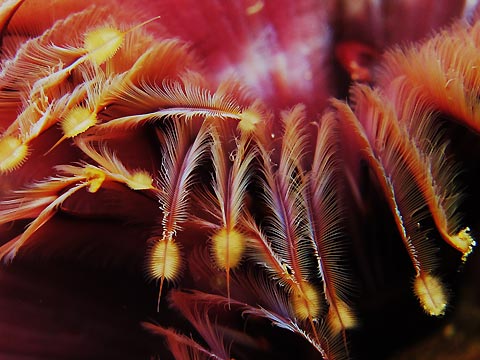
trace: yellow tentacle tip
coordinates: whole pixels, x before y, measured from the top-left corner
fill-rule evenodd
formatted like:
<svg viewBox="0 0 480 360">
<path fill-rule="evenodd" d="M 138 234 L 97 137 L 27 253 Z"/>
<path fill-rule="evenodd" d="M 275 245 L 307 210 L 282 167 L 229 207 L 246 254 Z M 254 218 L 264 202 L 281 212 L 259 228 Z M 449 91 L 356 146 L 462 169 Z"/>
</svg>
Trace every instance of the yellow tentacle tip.
<svg viewBox="0 0 480 360">
<path fill-rule="evenodd" d="M 175 280 L 179 275 L 181 268 L 181 253 L 180 246 L 175 241 L 171 240 L 160 239 L 155 241 L 150 250 L 148 259 L 147 270 L 149 277 L 157 281 L 163 279 L 170 280 Z"/>
<path fill-rule="evenodd" d="M 242 258 L 246 244 L 246 240 L 244 235 L 235 229 L 229 230 L 222 228 L 212 236 L 212 250 L 217 266 L 222 269 L 230 269 L 236 267 L 240 262 Z"/>
<path fill-rule="evenodd" d="M 296 318 L 302 321 L 308 319 L 316 318 L 319 316 L 321 308 L 321 301 L 319 291 L 313 286 L 307 282 L 304 281 L 297 287 L 292 288 L 291 295 L 290 293 L 291 302 L 294 314 Z"/>
<path fill-rule="evenodd" d="M 114 56 L 122 45 L 124 40 L 124 33 L 117 29 L 112 27 L 102 27 L 88 32 L 85 34 L 84 43 L 84 47 L 88 54 L 88 58 L 95 64 L 100 65 Z"/>
<path fill-rule="evenodd" d="M 340 300 L 337 300 L 334 307 L 331 303 L 329 311 L 328 320 L 333 332 L 338 333 L 342 331 L 342 329 L 351 329 L 358 325 L 354 314 L 350 307 L 344 302 Z"/>
<path fill-rule="evenodd" d="M 430 274 L 421 274 L 415 278 L 414 285 L 414 291 L 420 302 L 423 308 L 429 315 L 436 316 L 444 315 L 448 301 L 447 295 L 443 285 L 438 278 Z"/>
<path fill-rule="evenodd" d="M 462 252 L 463 256 L 461 257 L 464 262 L 472 251 L 476 244 L 475 240 L 473 238 L 470 233 L 470 227 L 465 227 L 467 228 L 462 229 L 459 233 L 451 237 L 452 243 L 455 248 Z"/>
<path fill-rule="evenodd" d="M 263 9 L 265 5 L 263 1 L 260 0 L 255 3 L 247 7 L 245 13 L 246 11 L 246 15 L 250 16 L 261 12 Z"/>
<path fill-rule="evenodd" d="M 249 134 L 255 132 L 258 126 L 262 121 L 262 117 L 259 112 L 252 108 L 248 108 L 241 112 L 240 118 L 240 122 L 238 124 L 238 128 L 241 132 L 245 134 Z"/>
<path fill-rule="evenodd" d="M 83 107 L 76 107 L 69 111 L 63 119 L 61 123 L 62 130 L 66 138 L 70 138 L 74 137 L 84 132 L 97 123 L 97 119 L 96 114 L 87 108 Z"/>
<path fill-rule="evenodd" d="M 143 190 L 154 189 L 153 183 L 153 179 L 149 173 L 145 171 L 136 171 L 127 179 L 126 183 L 128 187 L 129 187 L 133 190 Z"/>
<path fill-rule="evenodd" d="M 87 53 L 87 58 L 97 65 L 101 65 L 108 60 L 113 57 L 123 44 L 125 39 L 125 35 L 130 32 L 142 27 L 151 22 L 160 18 L 160 16 L 156 16 L 149 20 L 143 22 L 125 31 L 120 30 L 112 26 L 108 26 L 97 28 L 86 33 L 84 39 L 84 48 Z"/>
<path fill-rule="evenodd" d="M 175 281 L 180 274 L 182 265 L 181 258 L 181 251 L 180 247 L 171 237 L 163 238 L 154 238 L 147 254 L 145 269 L 148 278 L 159 283 L 159 290 L 157 304 L 157 312 L 160 312 L 160 303 L 163 286 L 165 280 L 170 281 Z"/>
<path fill-rule="evenodd" d="M 28 146 L 18 138 L 11 136 L 6 136 L 0 140 L 0 173 L 5 173 L 13 171 L 20 167 L 23 163 L 28 155 Z"/>
<path fill-rule="evenodd" d="M 88 191 L 92 193 L 93 193 L 97 192 L 102 185 L 105 180 L 106 176 L 105 172 L 95 167 L 88 165 L 84 168 L 84 175 L 89 185 L 88 187 Z"/>
</svg>

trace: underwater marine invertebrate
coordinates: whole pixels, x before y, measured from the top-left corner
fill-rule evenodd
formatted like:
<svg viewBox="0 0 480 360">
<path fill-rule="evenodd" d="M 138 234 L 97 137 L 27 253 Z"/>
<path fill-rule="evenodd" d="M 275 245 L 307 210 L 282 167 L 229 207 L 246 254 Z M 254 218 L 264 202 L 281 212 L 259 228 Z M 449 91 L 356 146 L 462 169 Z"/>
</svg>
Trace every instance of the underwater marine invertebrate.
<svg viewBox="0 0 480 360">
<path fill-rule="evenodd" d="M 134 10 L 130 1 L 96 0 L 84 4 L 50 1 L 54 15 L 44 14 L 35 27 L 30 6 L 37 0 L 5 1 L 1 6 L 2 43 L 0 83 L 0 231 L 2 272 L 60 262 L 64 256 L 82 272 L 94 269 L 113 276 L 145 276 L 156 283 L 155 289 L 139 279 L 145 292 L 136 323 L 158 336 L 145 351 L 180 358 L 245 358 L 290 356 L 299 352 L 307 358 L 342 359 L 357 355 L 355 339 L 369 321 L 357 292 L 369 289 L 370 266 L 386 261 L 371 248 L 395 247 L 393 258 L 403 265 L 391 282 L 410 299 L 416 296 L 426 313 L 438 317 L 449 311 L 451 271 L 463 264 L 474 250 L 477 225 L 464 201 L 474 182 L 462 179 L 458 141 L 451 135 L 464 124 L 475 131 L 477 22 L 456 24 L 427 40 L 380 54 L 393 40 L 361 44 L 365 39 L 341 32 L 334 25 L 355 13 L 358 22 L 375 4 L 351 9 L 344 1 L 295 1 L 170 1 L 148 2 Z M 340 83 L 341 64 L 356 83 Z M 102 268 L 102 258 L 116 259 Z M 341 7 L 349 9 L 346 13 L 335 13 Z M 358 61 L 367 53 L 370 61 Z"/>
</svg>

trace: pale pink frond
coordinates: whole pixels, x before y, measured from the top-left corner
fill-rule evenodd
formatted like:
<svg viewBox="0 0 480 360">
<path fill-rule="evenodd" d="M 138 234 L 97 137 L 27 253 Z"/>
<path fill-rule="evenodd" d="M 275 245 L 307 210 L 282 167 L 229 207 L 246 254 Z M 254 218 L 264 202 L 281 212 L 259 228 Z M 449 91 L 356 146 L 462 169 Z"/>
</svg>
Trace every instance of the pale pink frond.
<svg viewBox="0 0 480 360">
<path fill-rule="evenodd" d="M 52 178 L 39 182 L 35 183 L 24 189 L 15 191 L 0 202 L 0 224 L 2 224 L 23 219 L 36 218 L 46 207 L 57 199 L 59 193 L 70 186 L 84 179 L 82 176 L 62 176 Z"/>
<path fill-rule="evenodd" d="M 18 252 L 37 230 L 48 222 L 55 214 L 58 207 L 69 197 L 79 190 L 87 186 L 87 184 L 78 184 L 57 197 L 39 213 L 35 220 L 33 220 L 22 234 L 10 241 L 0 247 L 0 260 L 6 263 L 12 262 Z"/>
<path fill-rule="evenodd" d="M 227 139 L 221 136 L 216 127 L 212 127 L 212 143 L 211 150 L 214 169 L 213 184 L 213 194 L 204 195 L 206 200 L 203 206 L 208 213 L 212 213 L 218 222 L 211 227 L 216 228 L 211 237 L 212 254 L 217 266 L 225 270 L 227 279 L 227 292 L 230 293 L 230 270 L 238 266 L 243 256 L 247 242 L 246 235 L 242 232 L 240 220 L 242 216 L 249 183 L 252 176 L 251 167 L 255 154 L 252 150 L 248 150 L 251 142 L 245 137 L 241 137 L 232 153 L 227 155 Z"/>
<path fill-rule="evenodd" d="M 377 82 L 379 86 L 387 88 L 395 79 L 403 77 L 410 86 L 419 90 L 426 99 L 437 109 L 452 116 L 455 120 L 480 133 L 480 124 L 478 120 L 480 115 L 480 108 L 477 100 L 479 94 L 480 74 L 476 71 L 472 71 L 480 66 L 480 55 L 478 51 L 478 34 L 480 30 L 480 22 L 473 25 L 465 23 L 457 23 L 428 40 L 422 43 L 403 47 L 398 47 L 387 52 L 378 75 Z"/>
<path fill-rule="evenodd" d="M 460 204 L 463 196 L 462 190 L 459 185 L 461 172 L 461 166 L 453 158 L 450 152 L 450 144 L 447 140 L 440 121 L 435 115 L 432 109 L 432 104 L 416 91 L 403 79 L 395 79 L 385 91 L 394 109 L 400 126 L 406 128 L 411 139 L 407 144 L 410 148 L 413 154 L 410 166 L 414 168 L 413 172 L 422 191 L 438 230 L 446 242 L 456 249 L 462 252 L 464 261 L 473 248 L 474 240 L 469 233 L 469 228 L 462 224 L 462 215 L 459 211 Z"/>
<path fill-rule="evenodd" d="M 16 53 L 14 57 L 6 61 L 0 73 L 0 88 L 15 89 L 15 91 L 0 91 L 0 98 L 15 102 L 19 105 L 22 99 L 30 97 L 32 93 L 40 94 L 42 90 L 46 92 L 46 88 L 42 89 L 42 85 L 46 84 L 50 86 L 56 82 L 60 83 L 68 74 L 67 69 L 84 55 L 85 51 L 82 47 L 82 36 L 89 28 L 104 21 L 108 17 L 106 8 L 91 6 L 81 11 L 71 14 L 64 19 L 59 20 L 42 34 L 25 42 Z M 76 34 L 72 36 L 71 29 L 75 29 Z M 45 77 L 51 77 L 48 82 Z"/>
<path fill-rule="evenodd" d="M 344 202 L 341 196 L 344 184 L 342 182 L 343 175 L 342 168 L 343 163 L 340 157 L 341 149 L 340 137 L 338 122 L 333 112 L 328 112 L 321 118 L 318 129 L 312 166 L 309 176 L 308 212 L 317 256 L 318 265 L 323 283 L 324 294 L 329 306 L 329 318 L 336 321 L 330 321 L 335 332 L 341 332 L 344 338 L 345 348 L 347 348 L 345 336 L 345 331 L 355 325 L 353 314 L 347 303 L 353 287 L 353 283 L 347 267 L 337 266 L 346 256 L 346 245 Z"/>
<path fill-rule="evenodd" d="M 226 95 L 219 96 L 202 86 L 197 85 L 189 81 L 183 81 L 165 81 L 160 85 L 155 84 L 151 85 L 147 84 L 143 84 L 139 86 L 133 85 L 129 90 L 128 96 L 132 96 L 132 101 L 137 106 L 143 102 L 149 108 L 158 108 L 159 110 L 116 118 L 97 126 L 96 130 L 102 132 L 107 131 L 120 130 L 125 131 L 141 124 L 152 121 L 159 120 L 163 118 L 173 118 L 184 117 L 188 119 L 195 117 L 211 117 L 223 119 L 228 118 L 241 120 L 242 110 L 233 97 Z M 125 105 L 125 99 L 123 99 L 121 104 Z"/>
<path fill-rule="evenodd" d="M 166 39 L 155 43 L 144 52 L 127 71 L 120 73 L 110 91 L 101 104 L 101 107 L 110 106 L 120 109 L 122 113 L 130 114 L 151 112 L 161 107 L 161 100 L 155 96 L 155 92 L 149 89 L 147 85 L 150 82 L 154 84 L 160 84 L 166 81 L 176 81 L 180 80 L 180 76 L 188 71 L 191 72 L 197 62 L 191 52 L 186 45 L 175 39 Z"/>
<path fill-rule="evenodd" d="M 196 300 L 194 294 L 190 294 L 179 291 L 172 291 L 169 298 L 171 306 L 172 306 L 179 310 L 182 314 L 202 337 L 204 341 L 208 344 L 210 351 L 220 358 L 225 359 L 230 359 L 230 355 L 229 346 L 226 342 L 220 329 L 217 324 L 212 321 L 210 311 L 210 304 L 208 299 L 206 303 L 201 303 Z"/>
<path fill-rule="evenodd" d="M 305 123 L 305 114 L 303 106 L 297 106 L 290 111 L 283 113 L 284 133 L 282 139 L 278 163 L 275 167 L 271 162 L 269 152 L 260 145 L 260 151 L 263 163 L 263 170 L 265 178 L 264 191 L 265 201 L 270 211 L 264 223 L 264 228 L 273 250 L 284 263 L 284 268 L 290 271 L 298 287 L 309 281 L 317 269 L 313 255 L 314 249 L 308 226 L 307 205 L 305 196 L 306 180 L 306 170 L 302 164 L 308 147 L 307 130 Z M 318 316 L 319 308 L 315 308 L 316 316 Z"/>
<path fill-rule="evenodd" d="M 168 123 L 164 132 L 160 133 L 164 157 L 162 169 L 159 180 L 159 187 L 163 190 L 159 197 L 160 207 L 164 212 L 164 216 L 162 222 L 164 237 L 170 237 L 181 228 L 181 224 L 187 220 L 189 215 L 188 208 L 188 204 L 189 194 L 194 181 L 195 171 L 200 165 L 209 151 L 210 137 L 209 138 L 210 126 L 203 124 L 197 134 L 190 122 L 178 121 L 179 122 Z"/>
<path fill-rule="evenodd" d="M 367 138 L 375 155 L 384 171 L 384 175 L 379 177 L 380 183 L 384 189 L 386 197 L 390 203 L 399 230 L 416 271 L 416 281 L 420 281 L 435 274 L 437 262 L 436 251 L 432 240 L 427 236 L 431 229 L 422 227 L 424 220 L 428 218 L 428 207 L 417 177 L 420 171 L 425 171 L 425 164 L 417 163 L 415 157 L 415 147 L 405 147 L 405 140 L 408 140 L 408 135 L 395 121 L 395 116 L 389 104 L 381 102 L 379 94 L 364 86 L 358 86 L 352 89 L 352 95 L 355 105 L 355 112 L 363 126 Z M 432 311 L 431 314 L 440 315 L 446 307 L 446 301 L 441 312 Z"/>
<path fill-rule="evenodd" d="M 172 328 L 167 328 L 150 323 L 143 322 L 142 325 L 147 330 L 156 335 L 160 335 L 166 337 L 169 348 L 175 358 L 179 360 L 187 358 L 190 359 L 207 359 L 228 360 L 228 358 L 223 358 L 219 357 L 214 353 L 198 343 L 190 337 L 181 334 Z"/>
</svg>

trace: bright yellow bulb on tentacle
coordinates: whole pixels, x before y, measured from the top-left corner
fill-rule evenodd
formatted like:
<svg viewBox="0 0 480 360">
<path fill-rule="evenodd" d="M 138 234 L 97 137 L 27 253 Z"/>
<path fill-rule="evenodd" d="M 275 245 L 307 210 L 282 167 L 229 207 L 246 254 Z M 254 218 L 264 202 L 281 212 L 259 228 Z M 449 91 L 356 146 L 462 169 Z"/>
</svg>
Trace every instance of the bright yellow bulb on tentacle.
<svg viewBox="0 0 480 360">
<path fill-rule="evenodd" d="M 89 192 L 93 193 L 97 192 L 102 185 L 105 180 L 106 176 L 104 172 L 97 168 L 89 165 L 87 165 L 84 169 L 84 176 L 85 176 L 88 183 L 89 184 L 88 189 Z"/>
<path fill-rule="evenodd" d="M 126 182 L 128 187 L 129 187 L 133 190 L 144 190 L 153 189 L 153 180 L 151 176 L 148 172 L 142 171 L 137 171 L 133 173 L 133 174 Z"/>
<path fill-rule="evenodd" d="M 64 118 L 61 123 L 62 130 L 65 138 L 71 138 L 76 136 L 84 132 L 97 123 L 97 118 L 95 113 L 84 107 L 76 107 L 69 111 Z"/>
<path fill-rule="evenodd" d="M 161 239 L 156 241 L 152 247 L 149 258 L 148 271 L 150 277 L 156 280 L 162 279 L 173 280 L 179 275 L 181 264 L 181 259 L 180 248 L 177 243 L 169 239 L 167 240 Z"/>
<path fill-rule="evenodd" d="M 25 160 L 28 155 L 28 146 L 19 139 L 15 137 L 9 136 L 0 139 L 0 173 L 4 173 L 12 171 L 20 167 Z"/>
<path fill-rule="evenodd" d="M 315 318 L 319 316 L 321 308 L 321 301 L 320 297 L 319 292 L 316 288 L 304 280 L 303 282 L 296 287 L 292 288 L 291 295 L 290 293 L 291 302 L 294 314 L 296 318 L 302 321 L 311 318 Z"/>
<path fill-rule="evenodd" d="M 249 134 L 255 132 L 257 129 L 258 125 L 262 122 L 262 118 L 260 114 L 256 111 L 252 109 L 246 109 L 241 113 L 240 117 L 240 121 L 238 124 L 238 128 L 241 132 L 245 134 Z"/>
<path fill-rule="evenodd" d="M 103 28 L 99 28 L 86 33 L 84 41 L 84 48 L 88 53 L 88 57 L 94 64 L 100 65 L 115 55 L 115 54 L 122 45 L 124 40 L 124 33 L 117 29 L 112 27 L 105 27 Z"/>
<path fill-rule="evenodd" d="M 476 244 L 476 243 L 470 233 L 470 228 L 466 227 L 459 232 L 455 235 L 451 237 L 451 239 L 455 247 L 456 248 L 463 252 L 462 260 L 465 261 L 470 253 L 471 253 Z"/>
<path fill-rule="evenodd" d="M 156 16 L 149 20 L 143 22 L 125 31 L 122 31 L 112 26 L 108 26 L 97 28 L 86 33 L 84 39 L 84 48 L 87 53 L 87 58 L 95 64 L 100 65 L 113 57 L 123 44 L 126 34 L 147 24 L 155 20 L 160 18 L 160 16 Z"/>
<path fill-rule="evenodd" d="M 328 321 L 330 326 L 334 333 L 338 333 L 344 329 L 350 329 L 355 327 L 357 322 L 356 321 L 355 316 L 351 309 L 344 301 L 338 299 L 335 301 L 335 305 L 331 304 L 328 315 Z"/>
<path fill-rule="evenodd" d="M 240 262 L 242 258 L 246 243 L 246 240 L 243 234 L 234 229 L 230 230 L 222 228 L 212 236 L 212 250 L 217 266 L 222 269 L 230 269 L 236 267 Z"/>
<path fill-rule="evenodd" d="M 429 274 L 423 274 L 425 275 L 420 275 L 415 278 L 414 289 L 416 295 L 425 311 L 432 316 L 439 316 L 444 314 L 446 309 L 448 300 L 446 292 L 442 283 L 437 277 Z"/>
</svg>

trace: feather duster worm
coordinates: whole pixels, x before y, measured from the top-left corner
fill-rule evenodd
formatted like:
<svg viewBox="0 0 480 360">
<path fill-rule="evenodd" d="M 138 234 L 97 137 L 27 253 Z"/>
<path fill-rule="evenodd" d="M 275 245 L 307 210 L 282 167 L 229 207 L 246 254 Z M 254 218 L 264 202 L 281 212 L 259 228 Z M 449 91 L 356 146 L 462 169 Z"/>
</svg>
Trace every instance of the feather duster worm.
<svg viewBox="0 0 480 360">
<path fill-rule="evenodd" d="M 479 134 L 478 115 L 479 24 L 473 8 L 463 10 L 471 22 L 459 22 L 418 43 L 390 49 L 382 56 L 383 47 L 404 39 L 417 40 L 449 19 L 441 5 L 385 2 L 381 8 L 372 2 L 318 1 L 163 1 L 142 4 L 143 11 L 134 10 L 128 1 L 49 2 L 53 15 L 43 5 L 38 20 L 31 18 L 35 0 L 9 0 L 0 4 L 1 50 L 0 93 L 0 244 L 1 275 L 15 268 L 27 273 L 39 253 L 46 257 L 41 263 L 45 268 L 65 257 L 84 272 L 98 270 L 98 258 L 119 257 L 118 264 L 101 272 L 124 275 L 142 273 L 158 287 L 147 295 L 138 312 L 143 329 L 157 336 L 149 353 L 181 359 L 287 357 L 342 359 L 356 356 L 355 338 L 369 320 L 362 311 L 357 290 L 364 291 L 363 264 L 381 261 L 367 250 L 371 240 L 359 228 L 362 223 L 371 233 L 380 232 L 384 243 L 399 249 L 397 258 L 410 264 L 397 278 L 413 279 L 413 293 L 427 314 L 440 317 L 450 310 L 449 269 L 464 263 L 475 247 L 474 235 L 478 230 L 464 201 L 474 182 L 463 181 L 458 144 L 451 135 L 460 126 Z M 438 11 L 421 29 L 409 24 L 408 31 L 366 41 L 365 34 L 390 28 L 395 8 L 419 16 L 417 6 Z M 348 72 L 354 84 L 337 83 L 336 61 Z M 463 2 L 449 3 L 453 12 L 461 14 Z M 345 101 L 332 98 L 351 85 Z M 383 203 L 389 213 L 377 213 L 373 202 Z M 381 222 L 391 224 L 394 229 L 381 233 Z M 136 266 L 126 273 L 124 259 Z M 444 257 L 451 247 L 458 253 Z M 70 252 L 88 254 L 78 258 Z M 338 24 L 349 23 L 341 32 Z"/>
</svg>

